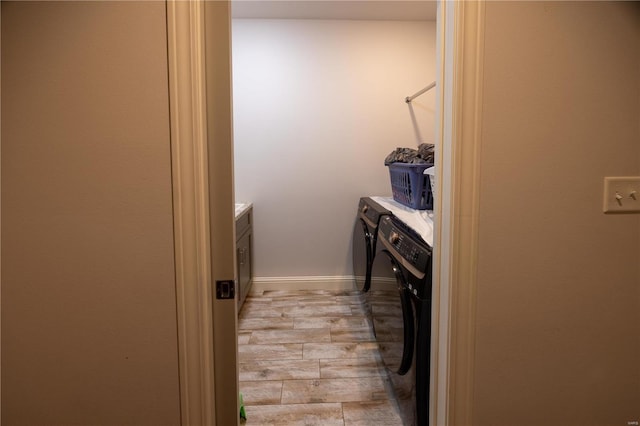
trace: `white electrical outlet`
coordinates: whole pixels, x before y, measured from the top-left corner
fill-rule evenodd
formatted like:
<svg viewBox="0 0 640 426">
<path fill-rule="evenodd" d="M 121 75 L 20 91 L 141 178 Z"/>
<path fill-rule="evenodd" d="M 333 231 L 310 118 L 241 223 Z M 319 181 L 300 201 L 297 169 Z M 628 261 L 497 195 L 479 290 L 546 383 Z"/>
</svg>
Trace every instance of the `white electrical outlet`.
<svg viewBox="0 0 640 426">
<path fill-rule="evenodd" d="M 636 212 L 640 213 L 640 177 L 604 177 L 604 196 L 603 209 L 605 213 L 629 213 Z"/>
</svg>

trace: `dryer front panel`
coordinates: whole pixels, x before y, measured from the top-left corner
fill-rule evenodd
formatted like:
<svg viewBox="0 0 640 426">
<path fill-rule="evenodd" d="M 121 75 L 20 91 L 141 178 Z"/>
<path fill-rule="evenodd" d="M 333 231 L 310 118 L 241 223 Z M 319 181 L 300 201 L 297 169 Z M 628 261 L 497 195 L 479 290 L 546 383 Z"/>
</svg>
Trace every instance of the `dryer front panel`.
<svg viewBox="0 0 640 426">
<path fill-rule="evenodd" d="M 356 289 L 360 291 L 367 292 L 369 285 L 369 277 L 372 254 L 372 238 L 368 226 L 362 219 L 358 217 L 355 222 L 353 233 L 352 249 L 353 265 L 353 270 Z"/>
</svg>

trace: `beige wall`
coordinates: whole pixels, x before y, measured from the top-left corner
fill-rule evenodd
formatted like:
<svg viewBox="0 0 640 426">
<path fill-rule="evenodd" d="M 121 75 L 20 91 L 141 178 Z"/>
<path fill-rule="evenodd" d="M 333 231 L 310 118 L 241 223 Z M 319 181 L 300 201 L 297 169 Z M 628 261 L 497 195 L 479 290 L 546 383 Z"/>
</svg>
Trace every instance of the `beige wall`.
<svg viewBox="0 0 640 426">
<path fill-rule="evenodd" d="M 640 175 L 640 12 L 636 4 L 604 2 L 487 2 L 483 95 L 479 249 L 473 425 L 623 425 L 640 419 L 640 301 L 639 246 L 640 216 L 602 214 L 603 176 Z"/>
<path fill-rule="evenodd" d="M 2 425 L 39 424 L 149 425 L 180 424 L 173 254 L 165 6 L 163 2 L 64 2 L 58 3 L 2 2 Z"/>
</svg>

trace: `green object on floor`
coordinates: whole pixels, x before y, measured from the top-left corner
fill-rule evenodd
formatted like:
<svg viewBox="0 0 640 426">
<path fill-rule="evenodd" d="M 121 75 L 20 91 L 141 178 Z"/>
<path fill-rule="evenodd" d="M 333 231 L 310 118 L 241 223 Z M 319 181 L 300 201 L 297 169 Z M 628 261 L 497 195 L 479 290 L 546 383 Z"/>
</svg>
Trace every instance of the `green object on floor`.
<svg viewBox="0 0 640 426">
<path fill-rule="evenodd" d="M 239 412 L 240 419 L 247 421 L 246 413 L 243 401 L 243 396 L 241 392 L 239 394 L 240 410 L 240 414 Z"/>
</svg>

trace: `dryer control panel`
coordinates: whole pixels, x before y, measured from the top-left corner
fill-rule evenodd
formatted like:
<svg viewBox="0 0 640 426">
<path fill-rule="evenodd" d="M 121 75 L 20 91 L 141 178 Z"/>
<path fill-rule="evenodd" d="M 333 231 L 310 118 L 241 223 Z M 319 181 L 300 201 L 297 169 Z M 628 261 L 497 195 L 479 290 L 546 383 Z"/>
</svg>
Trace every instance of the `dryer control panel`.
<svg viewBox="0 0 640 426">
<path fill-rule="evenodd" d="M 360 199 L 358 209 L 358 216 L 366 221 L 369 226 L 374 228 L 378 226 L 380 218 L 386 215 L 391 215 L 391 212 L 381 206 L 370 198 L 368 197 L 364 197 Z"/>
</svg>

